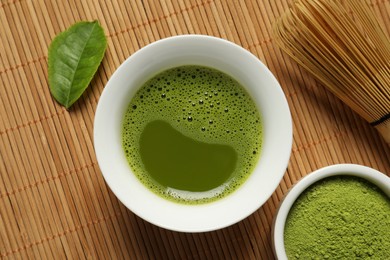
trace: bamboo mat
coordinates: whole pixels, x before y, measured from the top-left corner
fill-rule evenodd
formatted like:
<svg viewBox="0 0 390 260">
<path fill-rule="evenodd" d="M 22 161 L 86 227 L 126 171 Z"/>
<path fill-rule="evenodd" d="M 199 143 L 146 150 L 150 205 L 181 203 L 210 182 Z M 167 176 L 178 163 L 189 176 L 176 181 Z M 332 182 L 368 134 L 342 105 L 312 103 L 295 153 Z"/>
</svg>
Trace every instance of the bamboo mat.
<svg viewBox="0 0 390 260">
<path fill-rule="evenodd" d="M 365 165 L 390 175 L 390 149 L 376 132 L 362 119 L 331 94 L 276 47 L 271 34 L 271 24 L 288 7 L 287 0 L 177 0 L 153 1 L 55 0 L 1 0 L 0 5 L 0 212 L 0 257 L 11 259 L 27 258 L 40 259 L 88 258 L 97 259 L 273 259 L 270 232 L 272 220 L 279 202 L 288 189 L 301 177 L 318 168 L 337 163 L 355 163 Z M 104 86 L 114 71 L 126 58 L 145 45 L 161 38 L 188 33 L 205 34 L 224 38 L 243 46 L 263 61 L 277 77 L 286 95 L 293 116 L 294 143 L 290 162 L 282 182 L 265 205 L 245 220 L 228 228 L 213 232 L 194 234 L 171 232 L 152 225 L 137 217 L 120 203 L 106 185 L 97 164 L 93 144 L 93 123 L 96 106 Z M 78 20 L 100 20 L 108 38 L 108 48 L 98 73 L 81 99 L 68 111 L 57 104 L 50 96 L 47 79 L 47 48 L 55 35 Z M 372 0 L 372 6 L 390 34 L 390 0 Z"/>
</svg>

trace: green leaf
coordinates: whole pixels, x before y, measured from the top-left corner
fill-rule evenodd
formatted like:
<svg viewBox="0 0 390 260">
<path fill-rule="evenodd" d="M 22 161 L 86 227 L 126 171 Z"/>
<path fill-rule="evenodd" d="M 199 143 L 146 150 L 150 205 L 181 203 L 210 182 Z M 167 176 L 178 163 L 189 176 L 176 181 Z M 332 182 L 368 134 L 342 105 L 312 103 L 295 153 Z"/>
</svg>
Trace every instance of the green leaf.
<svg viewBox="0 0 390 260">
<path fill-rule="evenodd" d="M 87 22 L 82 21 L 73 25 L 65 31 L 56 36 L 49 47 L 48 58 L 48 75 L 50 90 L 54 98 L 62 105 L 68 109 L 74 102 L 76 102 L 88 86 L 96 72 L 103 58 L 107 44 L 107 40 L 103 29 L 97 21 Z"/>
</svg>

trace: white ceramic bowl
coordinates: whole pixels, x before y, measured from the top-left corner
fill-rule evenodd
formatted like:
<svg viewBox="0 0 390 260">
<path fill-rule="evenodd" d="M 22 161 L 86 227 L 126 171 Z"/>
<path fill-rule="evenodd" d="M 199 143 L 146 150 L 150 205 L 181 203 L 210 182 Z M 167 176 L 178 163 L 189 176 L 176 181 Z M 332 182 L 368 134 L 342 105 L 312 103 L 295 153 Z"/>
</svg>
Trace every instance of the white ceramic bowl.
<svg viewBox="0 0 390 260">
<path fill-rule="evenodd" d="M 208 36 L 196 35 L 183 35 L 164 39 L 153 43 L 139 50 L 130 57 L 117 69 L 108 82 L 100 98 L 96 112 L 94 126 L 94 145 L 99 166 L 108 185 L 121 202 L 134 213 L 147 221 L 164 228 L 177 231 L 190 232 L 199 232 L 215 230 L 231 225 L 245 218 L 259 208 L 271 195 L 277 187 L 283 176 L 287 166 L 291 151 L 292 139 L 292 124 L 290 112 L 284 95 L 278 82 L 265 65 L 249 52 L 237 45 L 222 39 Z M 132 97 L 140 86 L 147 80 L 161 71 L 181 65 L 201 65 L 214 68 L 226 73 L 234 78 L 244 86 L 257 105 L 263 121 L 263 145 L 259 161 L 252 174 L 243 185 L 230 195 L 223 199 L 211 203 L 200 205 L 184 205 L 172 202 L 157 196 L 147 188 L 136 178 L 128 164 L 122 148 L 121 139 L 121 130 L 123 116 Z"/>
<path fill-rule="evenodd" d="M 296 183 L 285 196 L 282 201 L 275 216 L 273 223 L 272 234 L 273 248 L 277 259 L 282 260 L 287 259 L 284 243 L 284 229 L 287 217 L 291 208 L 296 200 L 304 190 L 316 182 L 328 177 L 342 175 L 348 175 L 363 178 L 376 185 L 390 197 L 390 178 L 384 174 L 374 169 L 364 166 L 353 164 L 335 164 L 337 165 L 328 166 L 317 170 L 309 174 Z"/>
</svg>

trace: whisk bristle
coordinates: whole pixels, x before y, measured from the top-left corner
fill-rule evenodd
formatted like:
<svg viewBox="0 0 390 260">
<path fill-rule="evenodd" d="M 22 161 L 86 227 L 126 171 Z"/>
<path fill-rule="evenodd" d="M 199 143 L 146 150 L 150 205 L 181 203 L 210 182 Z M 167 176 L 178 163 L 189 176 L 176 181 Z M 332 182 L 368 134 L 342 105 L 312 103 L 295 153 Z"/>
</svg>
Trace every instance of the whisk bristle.
<svg viewBox="0 0 390 260">
<path fill-rule="evenodd" d="M 274 28 L 275 40 L 283 50 L 302 66 L 316 77 L 320 82 L 365 119 L 377 128 L 384 137 L 387 143 L 390 143 L 390 41 L 388 36 L 380 25 L 369 5 L 365 0 L 295 0 L 291 7 L 281 18 L 276 21 Z"/>
</svg>

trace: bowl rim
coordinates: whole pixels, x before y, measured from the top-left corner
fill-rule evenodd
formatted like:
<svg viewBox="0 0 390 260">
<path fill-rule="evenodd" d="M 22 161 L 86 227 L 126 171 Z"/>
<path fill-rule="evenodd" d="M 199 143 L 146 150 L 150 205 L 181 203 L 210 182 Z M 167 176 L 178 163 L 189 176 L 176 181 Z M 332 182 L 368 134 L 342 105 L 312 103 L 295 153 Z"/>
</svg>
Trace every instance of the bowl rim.
<svg viewBox="0 0 390 260">
<path fill-rule="evenodd" d="M 211 36 L 190 34 L 174 36 L 158 40 L 143 47 L 126 59 L 116 70 L 107 83 L 100 97 L 96 110 L 94 122 L 94 143 L 97 160 L 103 176 L 110 189 L 124 205 L 139 217 L 153 224 L 166 229 L 183 232 L 206 232 L 230 226 L 247 217 L 264 204 L 276 189 L 284 175 L 291 154 L 292 140 L 292 120 L 287 101 L 282 89 L 271 71 L 254 55 L 242 47 L 225 39 Z M 240 188 L 224 198 L 210 203 L 198 205 L 187 205 L 174 203 L 162 198 L 147 194 L 147 198 L 154 201 L 159 200 L 159 205 L 153 204 L 159 211 L 158 217 L 140 207 L 146 207 L 140 203 L 126 197 L 123 187 L 118 187 L 120 180 L 113 178 L 110 159 L 104 158 L 111 146 L 107 142 L 109 135 L 105 128 L 109 127 L 106 122 L 108 110 L 113 109 L 117 106 L 113 100 L 113 96 L 117 95 L 119 87 L 115 86 L 123 75 L 128 72 L 128 68 L 132 68 L 142 62 L 143 57 L 157 63 L 158 58 L 152 57 L 151 52 L 171 50 L 174 45 L 176 52 L 180 52 L 181 48 L 187 45 L 193 45 L 196 52 L 203 48 L 212 48 L 216 51 L 216 46 L 224 50 L 234 52 L 222 55 L 217 59 L 226 59 L 222 56 L 235 55 L 256 65 L 256 73 L 265 76 L 265 80 L 270 83 L 273 88 L 272 93 L 277 97 L 276 104 L 281 104 L 280 107 L 276 106 L 275 112 L 283 118 L 285 122 L 279 122 L 282 126 L 280 132 L 269 134 L 274 140 L 276 135 L 283 133 L 283 136 L 277 136 L 280 140 L 276 140 L 276 146 L 280 148 L 276 164 L 270 167 L 275 170 L 273 178 L 265 189 L 264 195 L 256 201 L 248 203 L 242 203 L 232 212 L 234 217 L 228 216 L 226 208 L 226 199 L 238 201 L 236 194 L 242 191 L 249 181 L 253 174 L 248 179 Z M 172 210 L 186 211 L 186 216 L 197 218 L 198 223 L 177 219 L 173 221 L 167 221 L 168 215 L 163 209 Z M 200 211 L 210 213 L 225 212 L 224 218 L 218 220 L 214 215 L 209 223 L 199 212 Z M 263 157 L 268 158 L 262 151 L 259 160 Z M 188 61 L 188 65 L 198 65 Z M 132 187 L 132 189 L 138 189 L 138 185 Z"/>
<path fill-rule="evenodd" d="M 287 259 L 284 244 L 284 227 L 290 210 L 298 197 L 310 186 L 319 181 L 329 177 L 338 176 L 353 176 L 362 178 L 370 182 L 378 187 L 386 194 L 390 197 L 390 177 L 383 173 L 375 169 L 365 166 L 357 164 L 351 164 L 345 163 L 343 164 L 338 164 L 326 166 L 318 169 L 301 178 L 289 189 L 280 202 L 278 209 L 277 209 L 273 220 L 271 233 L 273 250 L 276 258 L 282 260 Z"/>
</svg>

